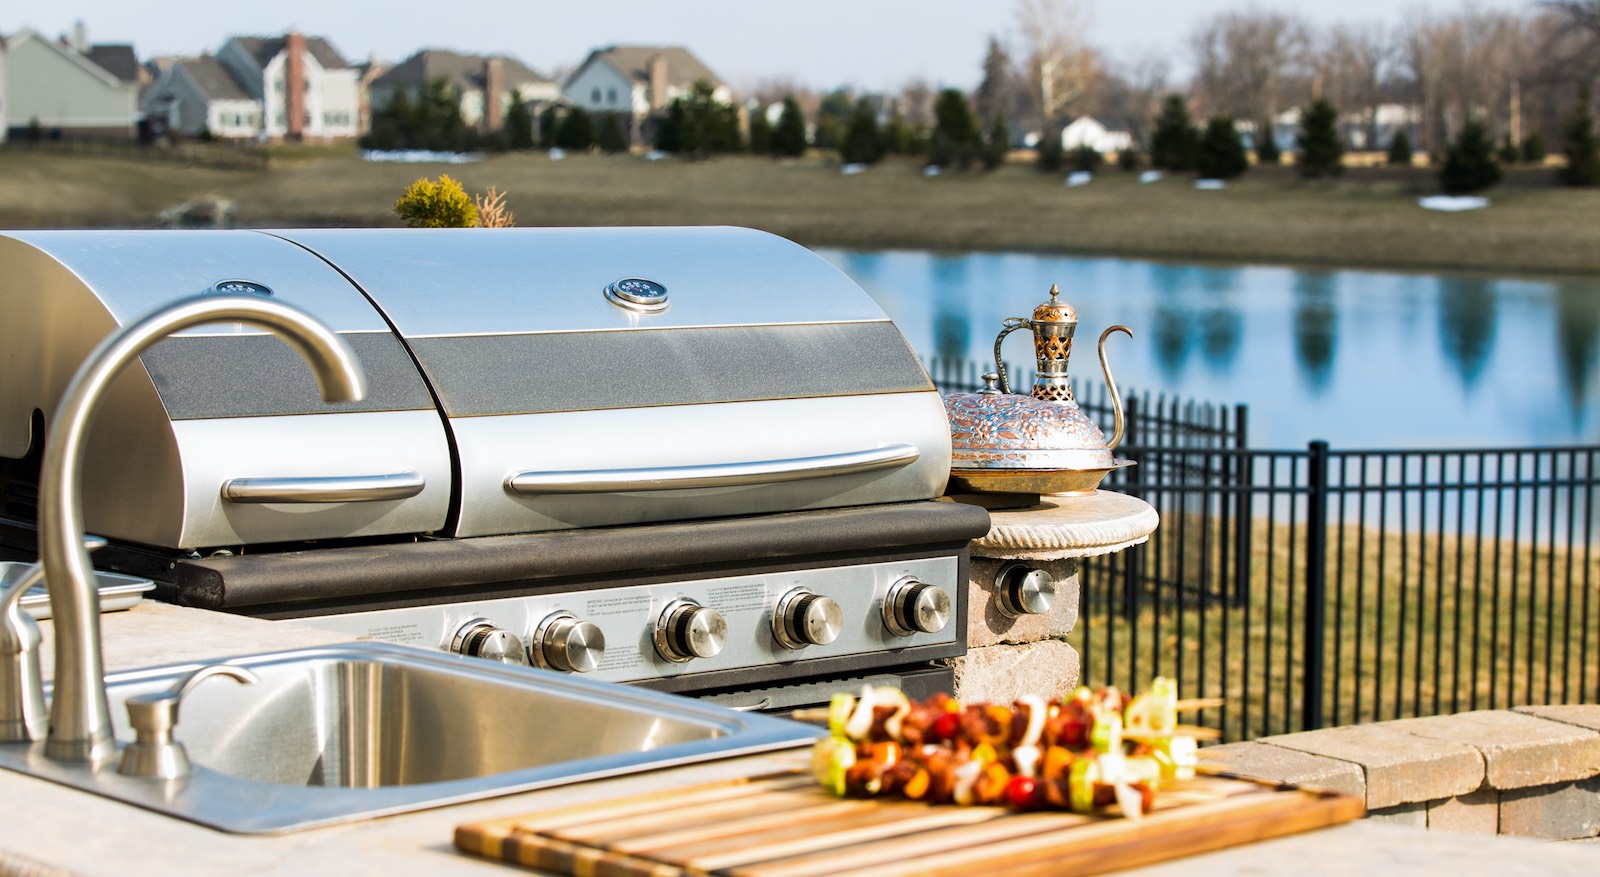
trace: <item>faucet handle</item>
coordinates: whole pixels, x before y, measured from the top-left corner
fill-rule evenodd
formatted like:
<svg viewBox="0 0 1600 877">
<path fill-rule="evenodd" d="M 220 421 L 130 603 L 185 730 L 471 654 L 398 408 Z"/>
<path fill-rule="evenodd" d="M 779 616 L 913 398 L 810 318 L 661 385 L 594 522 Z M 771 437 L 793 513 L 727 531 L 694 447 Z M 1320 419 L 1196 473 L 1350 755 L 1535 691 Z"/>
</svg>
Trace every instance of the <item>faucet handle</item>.
<svg viewBox="0 0 1600 877">
<path fill-rule="evenodd" d="M 22 609 L 22 598 L 45 578 L 42 564 L 37 562 L 10 569 L 0 580 L 0 743 L 29 742 L 43 739 L 48 729 L 48 715 L 45 707 L 39 652 L 42 639 L 38 625 L 34 618 Z M 85 535 L 83 542 L 86 551 L 92 552 L 108 544 L 103 537 Z"/>
<path fill-rule="evenodd" d="M 148 779 L 176 779 L 190 774 L 191 766 L 185 747 L 172 737 L 182 699 L 201 682 L 214 676 L 227 676 L 245 684 L 257 683 L 259 679 L 247 669 L 223 664 L 204 666 L 180 680 L 167 691 L 130 697 L 126 702 L 130 724 L 135 731 L 136 739 L 124 749 L 117 772 L 127 776 Z"/>
</svg>

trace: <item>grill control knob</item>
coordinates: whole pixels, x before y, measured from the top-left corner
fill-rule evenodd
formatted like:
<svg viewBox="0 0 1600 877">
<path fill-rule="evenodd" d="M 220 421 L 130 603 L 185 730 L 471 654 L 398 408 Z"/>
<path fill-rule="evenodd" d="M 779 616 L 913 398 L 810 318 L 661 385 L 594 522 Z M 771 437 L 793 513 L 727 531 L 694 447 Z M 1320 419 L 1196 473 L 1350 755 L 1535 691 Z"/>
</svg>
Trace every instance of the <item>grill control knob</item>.
<svg viewBox="0 0 1600 877">
<path fill-rule="evenodd" d="M 795 588 L 782 596 L 775 607 L 772 624 L 775 638 L 786 648 L 799 649 L 809 645 L 826 645 L 836 640 L 843 626 L 843 613 L 837 602 L 828 597 L 812 593 L 804 588 Z"/>
<path fill-rule="evenodd" d="M 996 578 L 996 606 L 1002 614 L 1008 617 L 1045 614 L 1051 610 L 1056 591 L 1054 577 L 1044 570 L 1018 563 L 1008 565 L 1000 570 Z"/>
<path fill-rule="evenodd" d="M 696 658 L 710 658 L 719 654 L 726 642 L 727 634 L 726 621 L 719 612 L 689 599 L 680 598 L 669 603 L 657 619 L 655 631 L 655 646 L 662 658 L 675 663 L 683 663 Z"/>
<path fill-rule="evenodd" d="M 908 575 L 894 583 L 890 588 L 882 605 L 883 620 L 887 628 L 897 636 L 910 636 L 916 633 L 936 633 L 943 629 L 950 619 L 951 607 L 949 595 L 940 587 L 922 582 Z"/>
<path fill-rule="evenodd" d="M 529 655 L 536 666 L 568 672 L 588 672 L 597 668 L 604 654 L 605 640 L 602 630 L 592 622 L 581 621 L 570 612 L 555 612 L 544 618 L 537 627 L 528 648 Z"/>
<path fill-rule="evenodd" d="M 458 654 L 517 665 L 527 665 L 527 658 L 523 642 L 517 635 L 496 626 L 486 619 L 476 618 L 461 626 L 453 637 L 450 650 Z"/>
</svg>

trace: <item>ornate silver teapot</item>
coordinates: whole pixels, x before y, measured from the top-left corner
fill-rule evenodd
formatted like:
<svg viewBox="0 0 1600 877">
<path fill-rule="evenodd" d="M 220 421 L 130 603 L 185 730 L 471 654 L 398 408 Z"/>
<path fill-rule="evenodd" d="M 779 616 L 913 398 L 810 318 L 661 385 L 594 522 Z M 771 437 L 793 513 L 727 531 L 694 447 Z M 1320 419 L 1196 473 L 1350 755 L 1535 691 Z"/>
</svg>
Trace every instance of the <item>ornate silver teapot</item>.
<svg viewBox="0 0 1600 877">
<path fill-rule="evenodd" d="M 1123 406 L 1105 353 L 1106 340 L 1116 331 L 1133 336 L 1127 326 L 1112 325 L 1099 336 L 1098 355 L 1113 407 L 1114 428 L 1111 440 L 1081 411 L 1070 390 L 1068 363 L 1077 322 L 1076 309 L 1059 299 L 1059 288 L 1052 284 L 1049 300 L 1036 307 L 1031 319 L 1007 318 L 995 343 L 996 373 L 984 375 L 986 387 L 978 393 L 956 393 L 944 397 L 952 431 L 952 489 L 988 493 L 1091 494 L 1107 473 L 1133 463 L 1113 458 L 1112 452 L 1124 437 L 1126 424 Z M 1006 335 L 1025 326 L 1033 331 L 1038 374 L 1028 396 L 1012 393 L 1000 351 Z"/>
</svg>

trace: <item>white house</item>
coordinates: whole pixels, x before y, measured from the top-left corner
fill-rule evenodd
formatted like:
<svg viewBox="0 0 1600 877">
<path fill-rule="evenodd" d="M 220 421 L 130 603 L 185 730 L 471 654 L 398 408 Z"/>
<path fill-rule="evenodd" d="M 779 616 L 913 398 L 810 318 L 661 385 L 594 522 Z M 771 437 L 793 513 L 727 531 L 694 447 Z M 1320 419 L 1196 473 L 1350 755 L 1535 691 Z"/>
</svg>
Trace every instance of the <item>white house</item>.
<svg viewBox="0 0 1600 877">
<path fill-rule="evenodd" d="M 41 130 L 79 135 L 132 138 L 137 132 L 139 83 L 136 78 L 127 81 L 97 64 L 86 52 L 91 48 L 77 41 L 65 42 L 46 38 L 26 28 L 5 40 L 5 68 L 0 99 L 7 126 L 22 129 L 37 123 Z M 122 47 L 131 59 L 132 48 Z M 137 77 L 137 63 L 131 72 Z"/>
<path fill-rule="evenodd" d="M 1133 146 L 1131 135 L 1125 130 L 1111 129 L 1091 116 L 1082 114 L 1062 129 L 1061 140 L 1063 150 L 1069 151 L 1086 146 L 1100 153 L 1120 152 Z"/>
<path fill-rule="evenodd" d="M 4 36 L 0 34 L 0 143 L 6 142 L 8 134 L 8 128 L 6 112 L 6 82 L 7 59 L 6 40 Z"/>
<path fill-rule="evenodd" d="M 213 56 L 178 58 L 163 65 L 159 76 L 142 98 L 141 107 L 148 120 L 163 122 L 167 130 L 193 136 L 206 132 L 219 138 L 236 139 L 254 139 L 262 129 L 262 103 L 247 93 L 232 73 Z"/>
<path fill-rule="evenodd" d="M 675 99 L 689 95 L 696 81 L 705 81 L 713 87 L 713 100 L 726 103 L 732 100 L 732 90 L 695 56 L 683 47 L 633 46 L 609 46 L 592 51 L 568 79 L 562 90 L 568 103 L 591 113 L 618 113 L 630 118 L 632 131 L 639 131 L 643 121 L 665 108 Z"/>
<path fill-rule="evenodd" d="M 260 136 L 270 139 L 307 140 L 351 139 L 358 135 L 360 112 L 360 71 L 348 63 L 326 39 L 291 32 L 281 37 L 236 37 L 229 40 L 216 55 L 216 60 L 227 69 L 247 95 L 262 103 Z"/>
<path fill-rule="evenodd" d="M 404 92 L 414 103 L 429 83 L 439 79 L 447 80 L 459 94 L 462 118 L 469 125 L 488 131 L 500 130 L 510 106 L 513 90 L 531 110 L 558 101 L 562 92 L 557 83 L 537 73 L 514 57 L 473 55 L 440 50 L 422 50 L 371 81 L 369 103 L 374 110 L 382 110 L 397 92 Z"/>
</svg>

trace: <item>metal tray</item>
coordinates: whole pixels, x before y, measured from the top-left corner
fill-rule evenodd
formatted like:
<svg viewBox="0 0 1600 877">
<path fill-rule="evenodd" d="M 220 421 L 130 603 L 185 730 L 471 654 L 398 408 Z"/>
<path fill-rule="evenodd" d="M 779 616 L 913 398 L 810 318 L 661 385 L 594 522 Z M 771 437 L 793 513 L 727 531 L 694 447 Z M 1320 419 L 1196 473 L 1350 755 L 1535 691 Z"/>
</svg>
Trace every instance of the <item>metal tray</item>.
<svg viewBox="0 0 1600 877">
<path fill-rule="evenodd" d="M 1134 465 L 1134 460 L 1116 459 L 1111 467 L 1086 469 L 952 469 L 947 492 L 1010 493 L 1049 495 L 1088 495 L 1094 493 L 1103 478 L 1111 472 Z"/>
<path fill-rule="evenodd" d="M 126 610 L 139 603 L 145 593 L 154 589 L 155 585 L 152 581 L 134 576 L 96 570 L 94 574 L 98 585 L 101 612 Z M 51 617 L 51 609 L 46 587 L 41 584 L 29 589 L 22 597 L 20 603 L 21 607 L 36 619 L 43 620 Z M 21 562 L 0 562 L 0 578 L 13 567 L 27 566 Z"/>
</svg>

